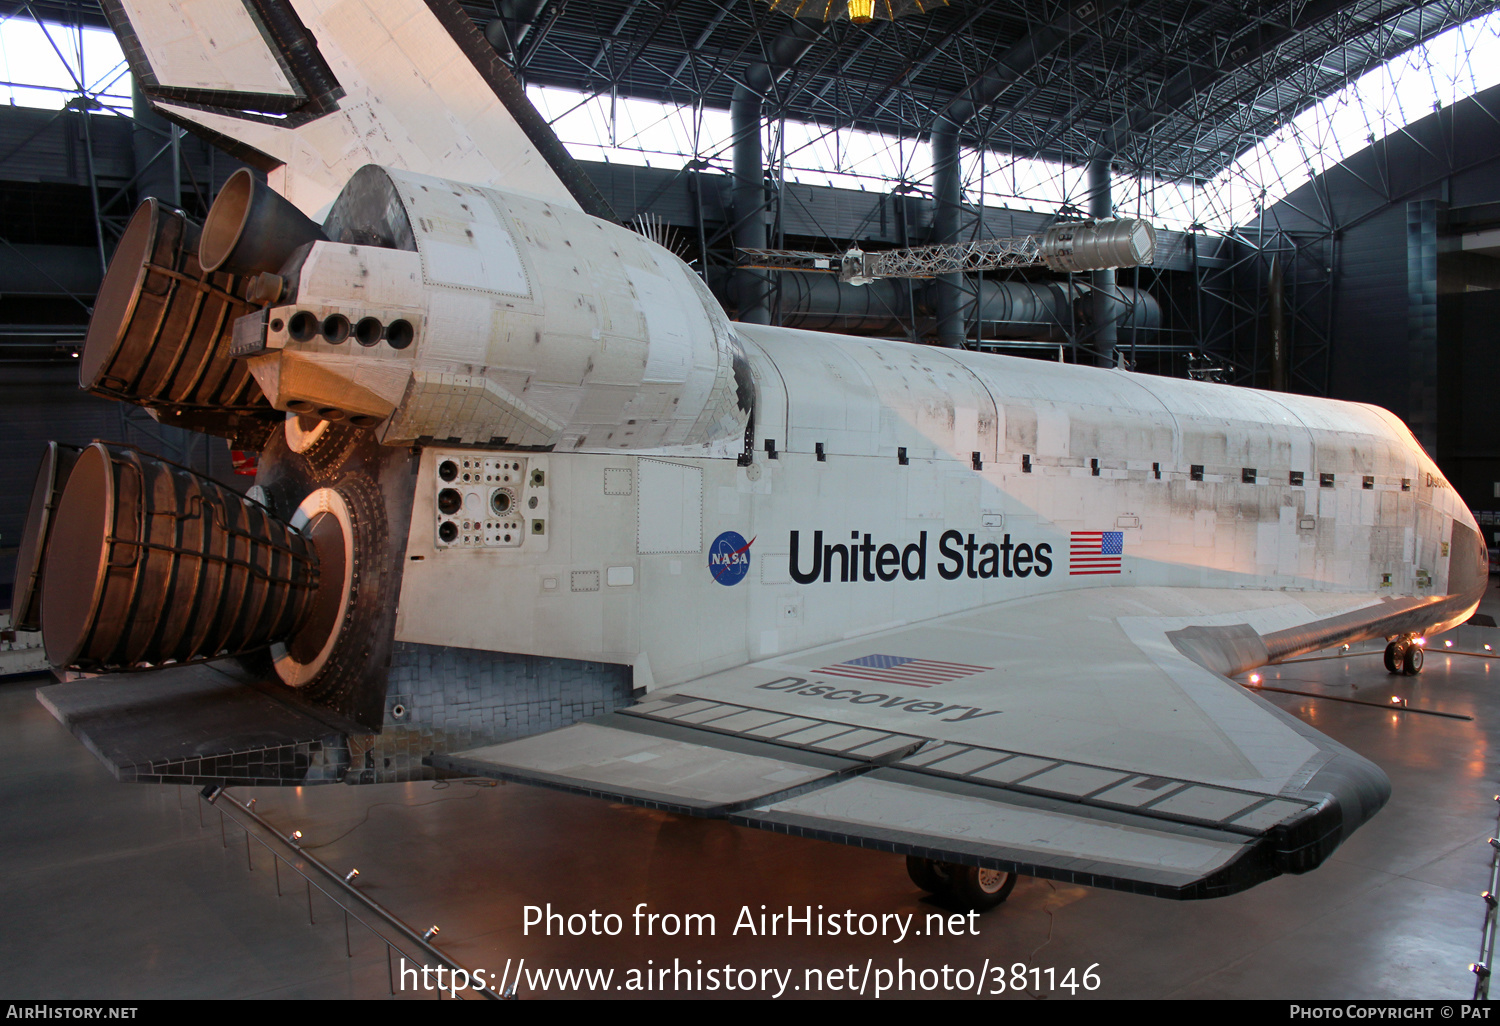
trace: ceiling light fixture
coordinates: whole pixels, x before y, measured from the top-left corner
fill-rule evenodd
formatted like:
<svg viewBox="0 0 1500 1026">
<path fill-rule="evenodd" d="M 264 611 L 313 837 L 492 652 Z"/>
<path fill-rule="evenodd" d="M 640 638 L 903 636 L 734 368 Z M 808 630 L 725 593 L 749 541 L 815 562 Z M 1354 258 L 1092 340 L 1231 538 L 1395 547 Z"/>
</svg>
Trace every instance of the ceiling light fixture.
<svg viewBox="0 0 1500 1026">
<path fill-rule="evenodd" d="M 768 0 L 771 9 L 795 18 L 815 19 L 826 22 L 846 19 L 856 24 L 865 25 L 877 20 L 895 20 L 909 15 L 927 13 L 935 8 L 947 6 L 949 0 Z"/>
</svg>

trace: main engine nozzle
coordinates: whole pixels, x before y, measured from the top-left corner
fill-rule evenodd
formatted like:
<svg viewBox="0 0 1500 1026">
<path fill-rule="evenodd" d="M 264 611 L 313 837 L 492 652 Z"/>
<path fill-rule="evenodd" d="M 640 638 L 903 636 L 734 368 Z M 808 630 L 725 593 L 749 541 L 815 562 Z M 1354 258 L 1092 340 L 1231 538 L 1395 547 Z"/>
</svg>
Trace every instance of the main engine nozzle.
<svg viewBox="0 0 1500 1026">
<path fill-rule="evenodd" d="M 303 667 L 331 647 L 344 603 L 350 543 L 339 517 L 318 513 L 297 529 L 233 490 L 132 448 L 95 442 L 79 455 L 52 513 L 41 580 L 41 627 L 48 658 L 54 665 L 95 672 L 139 669 L 205 660 L 272 646 L 300 655 Z"/>
<path fill-rule="evenodd" d="M 252 309 L 245 295 L 249 280 L 228 273 L 205 273 L 199 262 L 200 227 L 181 212 L 147 198 L 136 210 L 122 237 L 101 284 L 79 364 L 80 386 L 95 394 L 143 406 L 164 422 L 232 437 L 247 424 L 275 414 L 246 365 L 229 354 L 234 321 Z"/>
<path fill-rule="evenodd" d="M 321 226 L 263 183 L 256 180 L 248 169 L 242 168 L 230 176 L 213 203 L 205 220 L 198 252 L 201 264 L 206 272 L 227 271 L 240 275 L 279 271 L 297 248 L 308 243 L 328 240 Z"/>
</svg>

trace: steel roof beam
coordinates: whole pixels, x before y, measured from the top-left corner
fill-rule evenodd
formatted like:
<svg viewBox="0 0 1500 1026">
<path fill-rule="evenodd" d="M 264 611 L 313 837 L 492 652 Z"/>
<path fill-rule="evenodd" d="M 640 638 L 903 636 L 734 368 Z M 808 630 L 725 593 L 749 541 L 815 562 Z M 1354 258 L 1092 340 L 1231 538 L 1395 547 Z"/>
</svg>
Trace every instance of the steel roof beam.
<svg viewBox="0 0 1500 1026">
<path fill-rule="evenodd" d="M 1014 44 L 991 66 L 945 104 L 939 112 L 939 119 L 961 126 L 1006 89 L 1029 74 L 1043 59 L 1050 56 L 1072 38 L 1095 27 L 1103 17 L 1122 4 L 1124 0 L 1073 0 L 1052 20 Z"/>
</svg>

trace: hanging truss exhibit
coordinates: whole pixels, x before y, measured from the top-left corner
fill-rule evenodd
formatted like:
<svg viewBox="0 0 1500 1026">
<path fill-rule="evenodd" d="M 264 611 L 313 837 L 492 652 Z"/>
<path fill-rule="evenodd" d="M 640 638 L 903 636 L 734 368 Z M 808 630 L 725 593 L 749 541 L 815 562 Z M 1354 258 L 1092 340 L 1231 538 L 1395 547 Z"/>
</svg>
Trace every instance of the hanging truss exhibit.
<svg viewBox="0 0 1500 1026">
<path fill-rule="evenodd" d="M 823 252 L 737 247 L 741 257 L 739 266 L 750 269 L 763 270 L 792 270 L 828 273 L 838 273 L 840 256 Z"/>
<path fill-rule="evenodd" d="M 1117 181 L 1135 178 L 1143 193 L 1116 188 L 1115 209 L 1162 220 L 1142 197 L 1152 183 L 1189 187 L 1233 173 L 1237 159 L 1269 137 L 1291 136 L 1305 151 L 1334 153 L 1338 148 L 1294 123 L 1298 111 L 1400 55 L 1500 7 L 1500 0 L 977 0 L 934 9 L 918 17 L 856 25 L 799 22 L 773 11 L 762 0 L 427 0 L 435 8 L 465 13 L 521 82 L 606 98 L 610 144 L 630 100 L 652 100 L 673 105 L 650 117 L 688 126 L 682 164 L 670 164 L 693 212 L 672 222 L 716 289 L 740 267 L 838 272 L 844 246 L 910 246 L 935 238 L 923 203 L 929 142 L 941 125 L 956 133 L 964 158 L 965 204 L 997 208 L 1030 187 L 998 181 L 1047 171 L 1018 165 L 1046 160 L 1054 202 L 1080 203 L 1084 165 L 1102 161 Z M 233 166 L 165 123 L 140 121 L 134 178 L 98 157 L 116 136 L 106 111 L 125 112 L 103 89 L 116 73 L 102 65 L 84 74 L 82 31 L 106 27 L 103 8 L 113 0 L 0 0 L 0 16 L 45 27 L 76 95 L 54 116 L 79 138 L 67 142 L 89 193 L 75 211 L 90 220 L 91 266 L 115 246 L 131 197 L 157 178 L 186 207 Z M 1259 283 L 1235 257 L 1223 269 L 1206 262 L 1178 285 L 1179 269 L 1146 268 L 1166 314 L 1164 328 L 1215 351 L 1214 363 L 1236 380 L 1256 373 Z M 1301 242 L 1278 254 L 1289 279 L 1294 389 L 1327 388 L 1326 296 L 1333 289 L 1321 249 Z M 881 232 L 833 230 L 830 213 L 841 200 L 814 203 L 809 188 L 789 177 L 799 153 L 832 148 L 829 173 L 859 174 L 862 158 L 889 182 L 890 202 L 878 208 Z M 764 183 L 764 205 L 742 210 L 716 174 L 729 170 L 729 147 L 713 111 L 729 112 L 737 90 L 753 90 L 768 143 L 754 181 Z M 73 336 L 29 308 L 0 325 L 0 350 L 71 360 Z M 1005 240 L 965 245 L 922 274 L 1045 265 L 999 253 Z M 888 290 L 913 342 L 931 335 L 918 287 L 907 283 Z M 787 248 L 736 254 L 732 241 L 737 224 L 764 219 L 768 244 Z M 53 181 L 55 172 L 20 166 L 36 146 L 18 146 L 7 161 L 12 181 Z M 851 132 L 879 132 L 889 151 L 877 161 L 847 143 Z M 648 210 L 672 184 L 615 196 L 624 210 Z M 88 290 L 38 264 L 80 311 Z M 773 320 L 780 318 L 778 275 L 767 276 Z M 1211 209 L 1189 215 L 1220 230 L 1228 222 Z M 1035 229 L 1036 221 L 989 229 L 994 236 Z M 1068 330 L 1082 339 L 1091 329 L 1086 312 Z M 977 280 L 959 286 L 977 303 Z M 895 261 L 896 255 L 868 252 L 867 259 Z M 638 226 L 655 239 L 664 226 Z"/>
<path fill-rule="evenodd" d="M 1157 248 L 1155 228 L 1143 220 L 1122 218 L 1062 223 L 1043 232 L 1011 238 L 929 245 L 867 253 L 854 246 L 841 257 L 821 252 L 740 247 L 742 267 L 764 270 L 796 270 L 839 274 L 840 281 L 859 286 L 885 278 L 934 278 L 943 274 L 1040 267 L 1063 273 L 1151 265 Z"/>
<path fill-rule="evenodd" d="M 1107 219 L 1057 224 L 1042 233 L 1013 238 L 941 244 L 869 253 L 853 248 L 841 260 L 840 280 L 858 286 L 883 278 L 930 278 L 944 274 L 1043 266 L 1061 273 L 1149 265 L 1155 256 L 1156 234 L 1150 223 L 1136 219 Z"/>
</svg>

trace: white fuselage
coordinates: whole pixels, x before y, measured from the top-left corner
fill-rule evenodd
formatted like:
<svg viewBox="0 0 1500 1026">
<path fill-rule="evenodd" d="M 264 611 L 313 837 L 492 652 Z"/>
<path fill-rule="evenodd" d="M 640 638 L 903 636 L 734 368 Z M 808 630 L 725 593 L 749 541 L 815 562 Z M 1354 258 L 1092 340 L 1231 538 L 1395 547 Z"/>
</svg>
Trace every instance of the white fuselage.
<svg viewBox="0 0 1500 1026">
<path fill-rule="evenodd" d="M 1131 373 L 750 325 L 735 325 L 757 384 L 753 463 L 699 446 L 628 452 L 507 453 L 436 446 L 423 450 L 397 628 L 397 640 L 634 665 L 638 687 L 673 684 L 733 665 L 1001 601 L 1066 589 L 1119 585 L 1274 589 L 1401 597 L 1445 595 L 1452 524 L 1475 525 L 1460 500 L 1398 418 L 1377 407 Z M 452 545 L 439 538 L 438 466 L 446 459 L 473 461 L 476 478 Z M 506 502 L 521 515 L 504 521 L 476 511 L 491 484 L 476 479 L 486 458 L 516 476 Z"/>
<path fill-rule="evenodd" d="M 351 181 L 349 196 L 387 196 L 376 211 L 411 249 L 315 242 L 301 262 L 295 290 L 272 309 L 252 368 L 274 406 L 385 418 L 374 431 L 381 442 L 422 448 L 395 636 L 402 641 L 633 665 L 638 687 L 677 683 L 745 662 L 994 603 L 1058 590 L 1118 585 L 1265 589 L 1424 599 L 1447 596 L 1453 522 L 1463 522 L 1465 554 L 1482 549 L 1467 510 L 1399 419 L 1372 406 L 1124 372 L 729 322 L 695 273 L 668 251 L 623 228 L 549 202 L 373 166 Z M 356 345 L 315 328 L 330 321 L 407 323 L 405 340 Z"/>
</svg>

